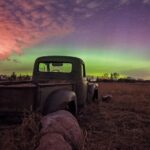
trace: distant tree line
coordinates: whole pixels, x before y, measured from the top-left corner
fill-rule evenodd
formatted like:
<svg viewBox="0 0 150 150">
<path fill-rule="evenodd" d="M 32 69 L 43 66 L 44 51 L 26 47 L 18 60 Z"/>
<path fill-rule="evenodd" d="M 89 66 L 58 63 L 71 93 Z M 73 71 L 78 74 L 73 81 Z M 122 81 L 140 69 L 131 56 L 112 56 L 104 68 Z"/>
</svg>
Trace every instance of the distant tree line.
<svg viewBox="0 0 150 150">
<path fill-rule="evenodd" d="M 31 76 L 27 75 L 20 75 L 22 74 L 18 75 L 14 72 L 10 75 L 5 75 L 1 74 L 0 77 L 0 81 L 20 81 L 21 80 L 22 81 L 27 80 L 31 80 Z"/>
<path fill-rule="evenodd" d="M 104 73 L 101 75 L 96 77 L 92 76 L 89 76 L 88 78 L 89 80 L 97 82 L 97 81 L 100 82 L 100 81 L 107 82 L 133 82 L 131 83 L 136 82 L 150 82 L 150 80 L 138 79 L 136 79 L 132 77 L 128 76 L 123 76 L 120 74 L 116 72 L 112 73 L 106 73 L 108 72 Z"/>
<path fill-rule="evenodd" d="M 99 81 L 108 82 L 150 82 L 150 80 L 136 79 L 132 77 L 126 76 L 128 77 L 122 77 L 122 75 L 120 75 L 120 74 L 116 72 L 112 73 L 106 73 L 108 72 L 104 73 L 101 75 L 96 77 L 94 76 L 89 76 L 87 77 L 89 81 L 90 80 L 94 82 L 101 82 Z M 20 81 L 31 80 L 32 77 L 28 75 L 18 75 L 14 72 L 13 71 L 11 75 L 6 75 L 0 74 L 0 81 Z"/>
<path fill-rule="evenodd" d="M 102 79 L 106 79 L 117 80 L 120 78 L 120 74 L 116 72 L 112 73 L 104 73 L 101 77 Z"/>
</svg>

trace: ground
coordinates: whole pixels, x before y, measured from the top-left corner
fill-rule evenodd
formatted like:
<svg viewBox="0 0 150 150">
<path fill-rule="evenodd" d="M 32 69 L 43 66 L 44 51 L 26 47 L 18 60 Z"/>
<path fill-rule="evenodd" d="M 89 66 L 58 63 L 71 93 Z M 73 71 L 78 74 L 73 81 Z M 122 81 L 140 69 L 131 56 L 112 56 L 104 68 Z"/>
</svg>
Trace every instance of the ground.
<svg viewBox="0 0 150 150">
<path fill-rule="evenodd" d="M 150 150 L 150 83 L 122 83 L 112 82 L 104 83 L 100 83 L 100 90 L 102 95 L 111 95 L 112 99 L 109 101 L 101 101 L 98 103 L 93 103 L 85 108 L 78 118 L 79 123 L 83 131 L 84 135 L 84 143 L 83 150 Z M 20 127 L 14 128 L 9 132 L 4 132 L 1 127 L 0 134 L 0 141 L 1 149 L 3 150 L 2 146 L 4 146 L 6 150 L 34 150 L 38 144 L 39 138 L 39 124 L 36 123 L 39 122 L 39 118 L 33 114 L 29 118 L 24 120 L 24 122 Z"/>
<path fill-rule="evenodd" d="M 106 94 L 112 95 L 112 100 L 104 102 L 100 102 L 99 104 L 92 104 L 92 106 L 87 106 L 83 113 L 79 118 L 79 123 L 84 132 L 85 140 L 84 150 L 149 150 L 150 148 L 150 91 L 150 84 L 146 83 L 100 83 L 100 87 L 102 95 L 108 95 Z"/>
</svg>

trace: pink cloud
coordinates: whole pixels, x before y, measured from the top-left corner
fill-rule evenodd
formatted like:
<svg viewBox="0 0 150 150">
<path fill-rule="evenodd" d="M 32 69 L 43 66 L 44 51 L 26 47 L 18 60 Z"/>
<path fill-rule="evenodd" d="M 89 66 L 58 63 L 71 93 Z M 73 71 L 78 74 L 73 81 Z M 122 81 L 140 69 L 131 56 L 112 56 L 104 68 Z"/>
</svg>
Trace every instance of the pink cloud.
<svg viewBox="0 0 150 150">
<path fill-rule="evenodd" d="M 27 48 L 36 44 L 42 41 L 48 37 L 59 36 L 65 35 L 73 31 L 74 29 L 73 25 L 72 24 L 72 18 L 67 15 L 59 16 L 63 22 L 59 23 L 55 15 L 54 11 L 56 11 L 51 5 L 52 1 L 54 3 L 55 1 L 42 0 L 31 1 L 27 1 L 17 0 L 13 1 L 9 0 L 4 0 L 6 1 L 0 1 L 0 60 L 6 59 L 14 53 L 16 53 L 20 54 L 24 48 Z"/>
</svg>

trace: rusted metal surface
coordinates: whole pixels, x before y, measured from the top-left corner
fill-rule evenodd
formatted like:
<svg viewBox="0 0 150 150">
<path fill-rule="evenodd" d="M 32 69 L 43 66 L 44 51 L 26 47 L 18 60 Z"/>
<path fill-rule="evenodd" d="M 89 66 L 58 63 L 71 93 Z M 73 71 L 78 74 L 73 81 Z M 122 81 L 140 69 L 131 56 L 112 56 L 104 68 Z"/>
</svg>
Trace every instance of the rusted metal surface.
<svg viewBox="0 0 150 150">
<path fill-rule="evenodd" d="M 33 108 L 35 97 L 37 93 L 36 92 L 36 87 L 34 86 L 19 87 L 13 86 L 2 86 L 4 87 L 0 87 L 0 112 L 6 112 L 4 111 L 8 112 L 6 111 L 14 112 L 14 111 L 16 112 L 25 111 Z"/>
</svg>

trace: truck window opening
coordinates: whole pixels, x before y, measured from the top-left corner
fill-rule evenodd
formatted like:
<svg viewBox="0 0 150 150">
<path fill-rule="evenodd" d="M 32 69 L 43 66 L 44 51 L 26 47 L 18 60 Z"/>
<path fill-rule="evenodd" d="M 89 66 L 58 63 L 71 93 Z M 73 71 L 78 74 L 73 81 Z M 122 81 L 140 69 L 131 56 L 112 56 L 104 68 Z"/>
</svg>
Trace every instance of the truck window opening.
<svg viewBox="0 0 150 150">
<path fill-rule="evenodd" d="M 49 63 L 45 62 L 41 62 L 40 64 L 39 62 L 39 70 L 38 68 L 39 72 L 54 72 L 67 73 L 71 73 L 72 71 L 72 64 L 70 63 L 66 63 L 54 62 L 56 63 L 48 62 Z"/>
</svg>

